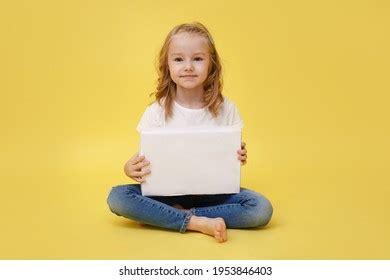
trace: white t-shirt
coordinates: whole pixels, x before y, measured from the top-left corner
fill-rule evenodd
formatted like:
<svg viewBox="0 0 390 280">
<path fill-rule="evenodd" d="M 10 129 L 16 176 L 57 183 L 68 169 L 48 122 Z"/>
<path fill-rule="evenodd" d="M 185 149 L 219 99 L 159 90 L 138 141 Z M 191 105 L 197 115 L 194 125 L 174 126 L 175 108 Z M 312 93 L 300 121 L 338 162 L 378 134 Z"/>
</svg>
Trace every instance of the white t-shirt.
<svg viewBox="0 0 390 280">
<path fill-rule="evenodd" d="M 147 107 L 136 129 L 140 132 L 145 129 L 162 127 L 171 128 L 180 128 L 209 126 L 225 126 L 238 125 L 243 128 L 243 123 L 240 117 L 239 112 L 234 103 L 233 103 L 226 97 L 224 97 L 224 101 L 221 105 L 218 116 L 215 118 L 206 108 L 196 109 L 190 109 L 182 106 L 174 101 L 173 106 L 173 117 L 166 121 L 165 118 L 165 111 L 163 106 L 162 106 L 156 101 Z"/>
</svg>

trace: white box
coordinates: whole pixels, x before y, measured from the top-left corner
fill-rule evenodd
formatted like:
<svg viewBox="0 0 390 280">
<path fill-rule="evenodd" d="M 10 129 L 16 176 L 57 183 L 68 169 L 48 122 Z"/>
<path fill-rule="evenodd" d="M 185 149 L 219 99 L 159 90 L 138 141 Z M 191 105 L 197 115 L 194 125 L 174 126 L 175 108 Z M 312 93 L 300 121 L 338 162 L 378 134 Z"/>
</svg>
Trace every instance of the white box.
<svg viewBox="0 0 390 280">
<path fill-rule="evenodd" d="M 217 194 L 238 193 L 240 189 L 240 163 L 237 152 L 241 147 L 241 128 L 236 126 L 222 126 L 224 127 L 201 128 L 195 128 L 182 130 L 161 128 L 141 131 L 141 146 L 140 153 L 149 161 L 151 165 L 144 167 L 151 170 L 150 174 L 145 176 L 145 182 L 141 184 L 142 194 L 146 196 L 171 196 L 197 194 Z"/>
</svg>

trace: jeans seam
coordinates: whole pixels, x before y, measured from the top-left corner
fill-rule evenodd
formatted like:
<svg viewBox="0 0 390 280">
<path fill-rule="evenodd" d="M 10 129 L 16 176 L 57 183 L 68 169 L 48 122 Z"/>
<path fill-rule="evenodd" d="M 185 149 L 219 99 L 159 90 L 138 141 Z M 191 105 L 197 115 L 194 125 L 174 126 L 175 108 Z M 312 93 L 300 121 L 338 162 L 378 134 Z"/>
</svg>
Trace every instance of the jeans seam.
<svg viewBox="0 0 390 280">
<path fill-rule="evenodd" d="M 199 211 L 206 212 L 211 212 L 217 210 L 222 210 L 227 208 L 231 208 L 229 209 L 236 207 L 242 207 L 242 205 L 238 204 L 226 204 L 228 205 L 212 206 L 208 207 L 204 207 L 204 208 L 199 210 Z"/>
</svg>

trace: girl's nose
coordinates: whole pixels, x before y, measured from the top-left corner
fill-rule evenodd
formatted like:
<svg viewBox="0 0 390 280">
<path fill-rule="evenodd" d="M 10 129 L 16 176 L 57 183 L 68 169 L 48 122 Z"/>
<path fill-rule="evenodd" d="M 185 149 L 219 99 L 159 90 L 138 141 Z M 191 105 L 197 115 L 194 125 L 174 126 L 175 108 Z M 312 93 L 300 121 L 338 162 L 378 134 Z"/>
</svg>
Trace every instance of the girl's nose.
<svg viewBox="0 0 390 280">
<path fill-rule="evenodd" d="M 192 66 L 191 62 L 187 62 L 189 63 L 186 63 L 185 68 L 186 72 L 187 71 L 193 70 L 193 66 Z"/>
</svg>

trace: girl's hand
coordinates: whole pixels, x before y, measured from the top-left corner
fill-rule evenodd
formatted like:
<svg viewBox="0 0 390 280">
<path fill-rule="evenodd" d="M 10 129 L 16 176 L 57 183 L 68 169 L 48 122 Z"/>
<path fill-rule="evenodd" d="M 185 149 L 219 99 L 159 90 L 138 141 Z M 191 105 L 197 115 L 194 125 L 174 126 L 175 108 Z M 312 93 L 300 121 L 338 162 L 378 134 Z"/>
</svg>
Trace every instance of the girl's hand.
<svg viewBox="0 0 390 280">
<path fill-rule="evenodd" d="M 144 156 L 139 156 L 137 152 L 132 158 L 127 161 L 124 167 L 124 171 L 127 176 L 140 183 L 144 182 L 145 180 L 144 176 L 151 173 L 150 169 L 140 170 L 144 167 L 147 166 L 151 163 L 150 162 L 146 160 Z"/>
<path fill-rule="evenodd" d="M 241 165 L 245 165 L 247 162 L 247 152 L 246 147 L 245 149 L 246 144 L 247 143 L 243 142 L 241 144 L 241 150 L 239 150 L 237 151 L 238 155 L 238 159 L 241 161 Z"/>
</svg>

